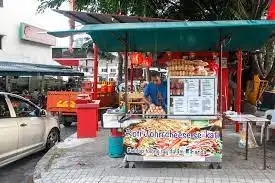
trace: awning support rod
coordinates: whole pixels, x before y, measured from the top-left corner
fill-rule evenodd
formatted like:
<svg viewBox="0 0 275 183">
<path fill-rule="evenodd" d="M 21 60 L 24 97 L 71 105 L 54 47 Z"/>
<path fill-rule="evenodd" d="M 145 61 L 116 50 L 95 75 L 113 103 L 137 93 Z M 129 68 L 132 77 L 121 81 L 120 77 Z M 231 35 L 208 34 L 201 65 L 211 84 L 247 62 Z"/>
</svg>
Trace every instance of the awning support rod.
<svg viewBox="0 0 275 183">
<path fill-rule="evenodd" d="M 219 89 L 219 112 L 222 113 L 222 97 L 223 99 L 222 92 L 222 65 L 223 49 L 223 43 L 224 41 L 221 34 L 221 30 L 220 31 L 219 49 L 220 53 L 219 62 L 219 69 L 218 73 Z"/>
<path fill-rule="evenodd" d="M 236 53 L 237 59 L 237 86 L 236 90 L 235 94 L 236 93 L 235 103 L 236 109 L 236 111 L 239 115 L 241 112 L 241 104 L 242 88 L 242 51 L 240 50 Z M 235 127 L 236 132 L 239 132 L 240 130 L 240 125 L 238 122 Z"/>
<path fill-rule="evenodd" d="M 133 83 L 134 77 L 134 73 L 132 72 L 134 72 L 133 68 L 133 64 L 131 63 L 130 77 L 130 81 L 131 83 L 130 84 L 131 92 L 134 92 Z"/>
<path fill-rule="evenodd" d="M 124 98 L 125 102 L 125 111 L 127 114 L 128 110 L 128 34 L 129 33 L 125 32 L 125 62 L 124 67 L 125 83 L 125 100 Z"/>
<path fill-rule="evenodd" d="M 98 51 L 97 47 L 95 43 L 93 43 L 94 59 L 94 70 L 93 72 L 94 76 L 93 89 L 94 87 L 93 96 L 93 100 L 97 100 L 97 85 L 98 81 L 97 83 L 98 77 Z"/>
</svg>

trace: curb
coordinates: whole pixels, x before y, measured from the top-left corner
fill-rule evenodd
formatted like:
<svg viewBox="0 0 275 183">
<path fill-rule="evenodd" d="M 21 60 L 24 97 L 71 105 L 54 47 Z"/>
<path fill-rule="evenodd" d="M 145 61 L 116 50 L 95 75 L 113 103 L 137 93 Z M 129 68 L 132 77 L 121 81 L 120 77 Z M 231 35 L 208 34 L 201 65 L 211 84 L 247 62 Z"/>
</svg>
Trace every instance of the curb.
<svg viewBox="0 0 275 183">
<path fill-rule="evenodd" d="M 52 165 L 54 164 L 56 160 L 66 153 L 67 150 L 84 144 L 85 144 L 95 140 L 93 139 L 88 139 L 90 138 L 82 139 L 77 139 L 77 137 L 76 133 L 74 133 L 62 141 L 58 143 L 47 152 L 46 153 L 37 163 L 34 170 L 33 177 L 33 182 L 41 182 L 42 175 L 46 173 L 50 170 Z"/>
<path fill-rule="evenodd" d="M 36 179 L 41 179 L 42 176 L 40 175 L 46 172 L 46 168 L 48 164 L 49 161 L 55 152 L 58 148 L 55 146 L 51 148 L 38 162 L 35 167 L 33 175 L 33 182 L 36 182 Z"/>
</svg>

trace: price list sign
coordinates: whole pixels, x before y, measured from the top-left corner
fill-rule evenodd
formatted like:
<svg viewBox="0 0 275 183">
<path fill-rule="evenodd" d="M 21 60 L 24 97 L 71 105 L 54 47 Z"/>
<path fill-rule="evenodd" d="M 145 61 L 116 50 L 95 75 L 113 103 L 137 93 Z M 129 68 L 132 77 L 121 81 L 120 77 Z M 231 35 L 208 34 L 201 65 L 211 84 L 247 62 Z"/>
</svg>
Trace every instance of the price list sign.
<svg viewBox="0 0 275 183">
<path fill-rule="evenodd" d="M 174 100 L 174 109 L 173 107 L 174 114 L 179 114 L 179 115 L 187 112 L 187 108 L 188 109 L 186 97 L 175 97 Z"/>
<path fill-rule="evenodd" d="M 186 96 L 199 96 L 199 84 L 200 80 L 198 79 L 185 79 L 184 83 L 185 85 L 184 91 Z"/>
<path fill-rule="evenodd" d="M 201 82 L 201 95 L 204 96 L 213 96 L 215 92 L 215 84 L 214 79 L 201 79 L 200 84 Z"/>
<path fill-rule="evenodd" d="M 171 106 L 173 110 L 173 114 L 178 115 L 215 115 L 216 113 L 216 84 L 215 82 L 216 78 L 212 77 L 206 78 L 208 77 L 204 78 L 184 78 L 183 82 L 184 86 L 184 91 L 182 96 L 174 96 L 173 99 L 173 106 Z"/>
</svg>

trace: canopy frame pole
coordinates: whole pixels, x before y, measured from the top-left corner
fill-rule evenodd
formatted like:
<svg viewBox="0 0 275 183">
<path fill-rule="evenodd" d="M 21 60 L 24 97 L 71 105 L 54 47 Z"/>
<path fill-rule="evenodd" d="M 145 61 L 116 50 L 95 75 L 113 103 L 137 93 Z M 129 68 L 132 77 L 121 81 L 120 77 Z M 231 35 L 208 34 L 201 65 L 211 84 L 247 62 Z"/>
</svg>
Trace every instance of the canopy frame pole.
<svg viewBox="0 0 275 183">
<path fill-rule="evenodd" d="M 219 89 L 219 112 L 222 113 L 222 105 L 223 107 L 222 102 L 222 65 L 223 49 L 223 41 L 224 41 L 222 37 L 221 31 L 220 29 L 220 34 L 219 49 L 220 53 L 219 60 L 219 69 L 218 73 Z"/>
<path fill-rule="evenodd" d="M 124 58 L 125 62 L 124 66 L 125 82 L 125 100 L 124 98 L 125 102 L 125 111 L 127 114 L 128 110 L 128 50 L 129 52 L 128 47 L 128 34 L 129 33 L 125 32 L 125 60 Z"/>
<path fill-rule="evenodd" d="M 97 89 L 98 81 L 97 83 L 98 77 L 98 51 L 97 47 L 95 43 L 93 43 L 94 60 L 94 68 L 93 75 L 94 73 L 94 78 L 93 89 L 94 87 L 93 96 L 93 100 L 97 100 Z"/>
<path fill-rule="evenodd" d="M 238 62 L 237 60 L 237 85 L 236 90 L 235 94 L 236 92 L 235 105 L 236 111 L 239 115 L 241 112 L 241 104 L 242 88 L 242 60 L 243 62 L 242 56 L 242 52 L 240 49 L 236 54 Z M 237 132 L 241 131 L 240 130 L 240 124 L 238 123 L 236 123 L 235 130 Z"/>
<path fill-rule="evenodd" d="M 131 82 L 130 80 L 131 83 L 129 84 L 131 84 L 130 89 L 131 87 L 131 92 L 133 92 L 133 85 L 134 75 L 133 71 L 134 73 L 133 68 L 133 64 L 131 63 L 130 77 Z"/>
</svg>

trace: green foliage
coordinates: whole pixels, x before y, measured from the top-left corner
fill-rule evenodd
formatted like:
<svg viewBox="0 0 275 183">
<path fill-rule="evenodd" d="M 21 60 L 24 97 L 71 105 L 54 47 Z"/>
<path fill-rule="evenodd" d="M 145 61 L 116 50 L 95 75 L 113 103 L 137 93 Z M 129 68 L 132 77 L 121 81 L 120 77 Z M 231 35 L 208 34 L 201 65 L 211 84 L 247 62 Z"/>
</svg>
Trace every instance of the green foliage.
<svg viewBox="0 0 275 183">
<path fill-rule="evenodd" d="M 122 14 L 127 15 L 148 16 L 158 17 L 159 15 L 159 8 L 162 9 L 167 6 L 166 0 L 76 0 L 76 10 L 80 11 L 84 10 L 88 12 L 106 13 L 115 14 L 121 13 Z M 50 8 L 57 9 L 61 6 L 62 3 L 67 1 L 69 0 L 37 0 L 41 3 L 40 4 L 37 10 L 39 13 L 43 12 L 46 8 Z"/>
<path fill-rule="evenodd" d="M 150 17 L 154 17 L 184 20 L 233 20 L 248 19 L 253 20 L 260 19 L 265 15 L 272 0 L 76 0 L 76 10 L 83 11 L 101 13 L 130 15 Z M 274 47 L 275 43 L 272 40 L 267 46 L 262 49 L 264 53 L 252 58 L 257 71 L 262 78 L 271 81 L 275 74 Z M 40 4 L 37 11 L 41 13 L 47 8 L 51 8 L 58 9 L 62 3 L 70 0 L 38 0 Z"/>
<path fill-rule="evenodd" d="M 157 17 L 174 19 L 185 20 L 215 20 L 250 19 L 259 19 L 263 16 L 267 9 L 270 3 L 270 0 L 76 0 L 76 8 L 78 11 L 82 11 L 102 13 L 116 14 L 121 13 L 125 15 L 130 15 L 152 17 Z M 62 3 L 69 0 L 38 0 L 40 4 L 37 11 L 42 12 L 47 8 L 54 8 L 58 9 Z"/>
</svg>

